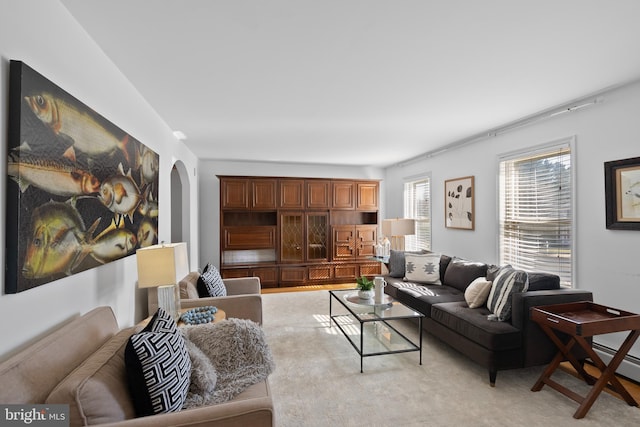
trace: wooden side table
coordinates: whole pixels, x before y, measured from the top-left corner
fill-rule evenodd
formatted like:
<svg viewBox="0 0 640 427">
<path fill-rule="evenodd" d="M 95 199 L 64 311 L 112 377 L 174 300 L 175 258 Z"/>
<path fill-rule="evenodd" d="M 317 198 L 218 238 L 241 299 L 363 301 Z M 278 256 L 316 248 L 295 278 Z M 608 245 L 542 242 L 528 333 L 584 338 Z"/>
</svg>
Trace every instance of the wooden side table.
<svg viewBox="0 0 640 427">
<path fill-rule="evenodd" d="M 541 375 L 531 390 L 539 392 L 545 384 L 581 404 L 572 417 L 579 419 L 585 416 L 605 386 L 615 391 L 631 406 L 638 406 L 638 402 L 633 398 L 615 376 L 615 371 L 640 335 L 640 315 L 585 301 L 572 303 L 535 307 L 531 309 L 531 317 L 542 329 L 560 350 Z M 586 338 L 597 335 L 625 331 L 630 332 L 608 365 L 597 355 Z M 568 360 L 582 378 L 592 387 L 587 396 L 583 397 L 551 379 L 551 375 L 564 360 Z M 601 372 L 600 378 L 596 378 L 587 373 L 581 364 L 570 351 L 575 344 L 579 345 L 587 354 Z M 566 344 L 560 339 L 555 331 L 567 334 L 570 338 Z"/>
</svg>

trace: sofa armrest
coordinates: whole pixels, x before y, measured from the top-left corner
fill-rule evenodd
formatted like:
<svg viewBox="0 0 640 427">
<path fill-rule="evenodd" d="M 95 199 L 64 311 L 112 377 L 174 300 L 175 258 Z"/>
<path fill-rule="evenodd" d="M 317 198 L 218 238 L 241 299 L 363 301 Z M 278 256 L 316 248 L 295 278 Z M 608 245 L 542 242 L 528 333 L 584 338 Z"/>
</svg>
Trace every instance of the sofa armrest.
<svg viewBox="0 0 640 427">
<path fill-rule="evenodd" d="M 558 351 L 556 347 L 542 330 L 537 323 L 531 320 L 531 310 L 533 307 L 564 303 L 568 303 L 580 301 L 593 301 L 593 296 L 590 291 L 571 289 L 560 289 L 557 290 L 533 291 L 513 294 L 512 307 L 512 324 L 522 331 L 524 366 L 534 366 L 548 363 Z M 584 358 L 584 354 L 575 354 L 580 359 Z"/>
<path fill-rule="evenodd" d="M 240 278 L 233 278 L 223 279 L 227 291 L 227 295 L 259 294 L 261 293 L 261 285 L 259 277 L 242 277 Z"/>
<path fill-rule="evenodd" d="M 214 306 L 225 311 L 227 318 L 232 318 L 248 319 L 262 325 L 262 300 L 261 295 L 257 295 L 236 295 L 221 297 L 212 297 L 193 299 L 185 299 L 181 300 L 181 308 L 186 309 L 204 306 Z"/>
<path fill-rule="evenodd" d="M 275 426 L 275 414 L 268 382 L 265 381 L 258 386 L 266 386 L 267 392 L 263 395 L 233 401 L 170 413 L 160 414 L 131 419 L 115 423 L 100 424 L 104 427 L 133 427 L 180 426 L 242 426 L 250 426 L 271 427 Z"/>
</svg>

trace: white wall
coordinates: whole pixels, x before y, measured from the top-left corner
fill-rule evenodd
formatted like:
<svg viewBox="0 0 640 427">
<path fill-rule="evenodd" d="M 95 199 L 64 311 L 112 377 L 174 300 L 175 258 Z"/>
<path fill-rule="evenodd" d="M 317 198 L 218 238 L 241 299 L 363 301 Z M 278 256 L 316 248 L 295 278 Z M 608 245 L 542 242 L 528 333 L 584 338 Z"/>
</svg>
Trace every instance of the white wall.
<svg viewBox="0 0 640 427">
<path fill-rule="evenodd" d="M 197 159 L 184 145 L 175 140 L 169 128 L 97 46 L 58 1 L 44 0 L 24 0 L 18 1 L 0 0 L 0 117 L 0 157 L 5 160 L 7 153 L 7 108 L 10 59 L 21 60 L 112 122 L 155 151 L 160 154 L 160 178 L 159 201 L 160 215 L 159 232 L 160 240 L 170 241 L 171 208 L 170 175 L 171 167 L 176 160 L 181 160 L 190 171 L 197 169 Z M 121 260 L 16 294 L 4 294 L 5 269 L 0 272 L 3 286 L 0 296 L 0 321 L 3 325 L 0 340 L 0 358 L 4 358 L 56 326 L 97 306 L 108 305 L 112 307 L 121 326 L 132 325 L 146 314 L 146 293 L 136 290 L 137 271 L 134 255 Z M 197 176 L 190 176 L 190 197 L 194 208 L 191 213 L 192 233 L 191 262 L 197 266 L 198 242 L 197 218 L 198 182 Z M 2 208 L 0 212 L 0 240 L 5 241 L 6 200 L 4 196 L 7 183 L 6 160 L 0 161 L 0 186 L 2 190 Z M 1 245 L 0 258 L 5 259 L 5 245 Z"/>
<path fill-rule="evenodd" d="M 640 156 L 640 82 L 605 94 L 603 103 L 562 115 L 492 138 L 403 166 L 397 166 L 387 169 L 386 184 L 387 211 L 390 216 L 402 216 L 402 187 L 404 178 L 419 174 L 432 173 L 433 250 L 470 259 L 496 263 L 498 257 L 497 191 L 498 155 L 504 153 L 553 141 L 561 138 L 576 135 L 574 165 L 576 172 L 576 219 L 577 223 L 575 287 L 592 291 L 595 302 L 640 314 L 640 263 L 638 259 L 640 240 L 640 231 L 607 230 L 605 224 L 604 162 Z M 476 216 L 475 231 L 445 229 L 444 224 L 444 180 L 469 175 L 475 176 L 475 208 Z M 625 337 L 620 334 L 598 336 L 595 341 L 616 349 Z M 640 358 L 640 343 L 637 343 L 630 354 Z"/>
<path fill-rule="evenodd" d="M 300 177 L 313 178 L 383 179 L 383 170 L 378 168 L 346 166 L 318 165 L 225 161 L 207 160 L 200 163 L 200 229 L 201 233 L 200 264 L 202 268 L 208 261 L 219 267 L 220 259 L 220 237 L 219 228 L 220 222 L 219 209 L 220 187 L 217 175 L 248 176 Z M 380 205 L 384 207 L 384 182 L 381 182 L 381 198 Z M 384 218 L 384 209 L 381 209 L 379 218 Z"/>
</svg>

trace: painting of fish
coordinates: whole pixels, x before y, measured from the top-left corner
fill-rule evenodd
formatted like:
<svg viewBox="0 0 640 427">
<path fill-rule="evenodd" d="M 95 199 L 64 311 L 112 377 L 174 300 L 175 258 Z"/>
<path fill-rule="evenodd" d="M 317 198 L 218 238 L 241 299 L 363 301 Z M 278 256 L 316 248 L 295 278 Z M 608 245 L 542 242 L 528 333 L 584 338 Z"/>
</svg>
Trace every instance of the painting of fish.
<svg viewBox="0 0 640 427">
<path fill-rule="evenodd" d="M 87 242 L 87 231 L 83 220 L 75 208 L 69 204 L 51 201 L 34 209 L 30 228 L 31 236 L 28 242 L 21 274 L 28 279 L 39 279 L 58 274 L 70 275 L 89 252 L 89 246 Z"/>
<path fill-rule="evenodd" d="M 40 157 L 29 154 L 30 149 L 25 142 L 20 150 L 9 153 L 7 167 L 8 174 L 18 185 L 22 193 L 26 192 L 31 184 L 49 193 L 61 196 L 77 196 L 97 193 L 100 188 L 100 182 L 91 172 L 87 171 L 65 159 L 51 159 L 47 157 Z"/>
<path fill-rule="evenodd" d="M 158 216 L 158 174 L 159 156 L 154 151 L 21 61 L 10 60 L 7 164 L 7 189 L 5 293 L 18 293 L 93 268 L 118 260 L 134 253 L 137 248 L 157 243 Z"/>
</svg>

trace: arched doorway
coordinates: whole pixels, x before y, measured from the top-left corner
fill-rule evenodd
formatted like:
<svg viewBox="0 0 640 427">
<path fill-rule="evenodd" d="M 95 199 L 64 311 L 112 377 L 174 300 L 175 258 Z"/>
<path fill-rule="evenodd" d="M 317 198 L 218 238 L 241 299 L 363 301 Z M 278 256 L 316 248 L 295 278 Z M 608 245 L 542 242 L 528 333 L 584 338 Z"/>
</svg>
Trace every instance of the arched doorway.
<svg viewBox="0 0 640 427">
<path fill-rule="evenodd" d="M 171 176 L 171 242 L 187 242 L 188 247 L 191 248 L 190 239 L 190 188 L 189 177 L 186 167 L 181 161 L 177 161 L 172 167 Z"/>
</svg>

